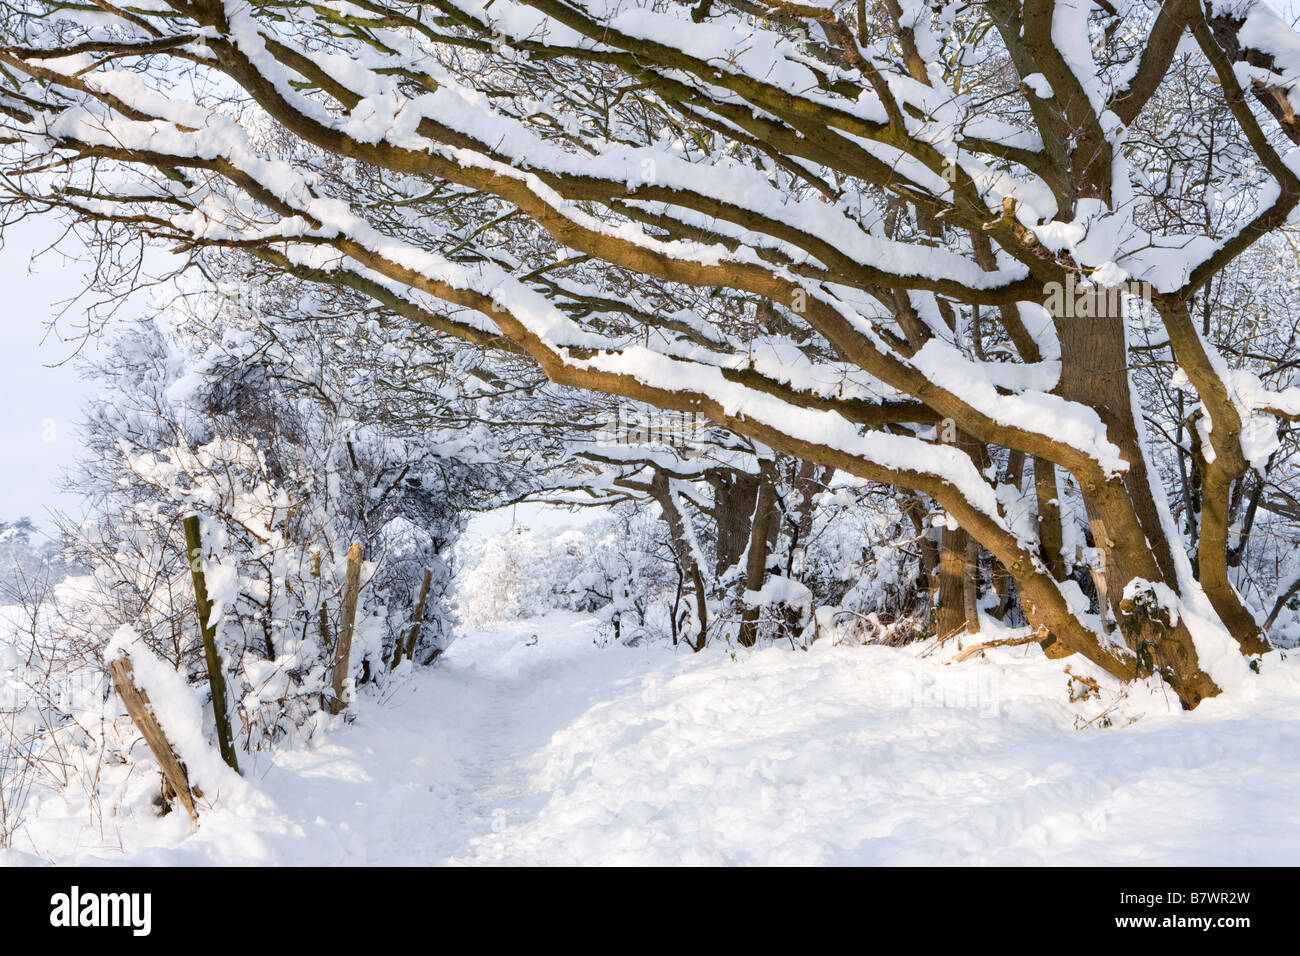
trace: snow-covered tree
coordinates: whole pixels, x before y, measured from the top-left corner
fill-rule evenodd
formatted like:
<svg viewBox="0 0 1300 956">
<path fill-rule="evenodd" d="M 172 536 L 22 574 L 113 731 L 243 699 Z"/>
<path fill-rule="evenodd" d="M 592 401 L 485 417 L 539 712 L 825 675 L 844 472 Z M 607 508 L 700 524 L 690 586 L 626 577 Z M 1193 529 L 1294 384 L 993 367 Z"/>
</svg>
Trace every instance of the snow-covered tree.
<svg viewBox="0 0 1300 956">
<path fill-rule="evenodd" d="M 1256 610 L 1233 581 L 1234 507 L 1278 449 L 1277 422 L 1300 415 L 1300 393 L 1285 370 L 1264 376 L 1215 342 L 1234 316 L 1219 277 L 1287 225 L 1300 201 L 1300 180 L 1287 150 L 1300 136 L 1292 95 L 1297 34 L 1263 0 L 882 2 L 471 0 L 246 3 L 229 0 L 148 0 L 128 8 L 54 0 L 5 4 L 0 86 L 5 184 L 13 214 L 60 209 L 95 228 L 106 250 L 141 234 L 195 252 L 228 249 L 312 281 L 356 290 L 413 322 L 481 347 L 529 357 L 555 382 L 705 417 L 777 453 L 931 499 L 1013 579 L 1024 611 L 1049 655 L 1081 654 L 1120 678 L 1161 672 L 1188 708 L 1216 693 L 1269 645 Z M 1159 329 L 1186 398 L 1184 453 L 1196 457 L 1196 522 L 1175 523 L 1149 436 L 1150 398 L 1132 377 L 1138 327 Z M 955 537 L 944 546 L 953 567 L 973 550 Z M 1076 581 L 1074 565 L 1085 567 L 1096 601 Z M 1073 515 L 1087 526 L 1071 552 Z"/>
</svg>

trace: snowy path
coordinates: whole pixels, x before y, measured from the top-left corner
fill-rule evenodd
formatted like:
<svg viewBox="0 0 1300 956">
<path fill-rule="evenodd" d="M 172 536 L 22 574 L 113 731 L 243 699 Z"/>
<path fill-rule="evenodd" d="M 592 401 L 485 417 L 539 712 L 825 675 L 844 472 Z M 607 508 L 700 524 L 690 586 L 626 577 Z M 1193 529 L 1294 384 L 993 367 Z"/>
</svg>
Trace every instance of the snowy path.
<svg viewBox="0 0 1300 956">
<path fill-rule="evenodd" d="M 402 683 L 389 700 L 364 699 L 353 723 L 329 731 L 318 745 L 262 757 L 243 792 L 222 794 L 196 834 L 186 838 L 184 821 L 150 815 L 144 779 L 129 812 L 91 834 L 82 807 L 43 815 L 33 834 L 59 861 L 161 863 L 1033 863 L 1300 863 L 1300 821 L 1293 812 L 1300 779 L 1300 657 L 1269 656 L 1252 699 L 1215 699 L 1188 716 L 1168 707 L 1162 694 L 1138 687 L 1111 712 L 1113 727 L 1076 729 L 1116 699 L 1112 686 L 1101 701 L 1069 702 L 1063 663 L 1009 648 L 953 667 L 906 650 L 817 646 L 807 653 L 778 647 L 732 655 L 722 647 L 696 655 L 664 648 L 595 648 L 591 621 L 557 614 L 462 636 L 437 666 Z"/>
<path fill-rule="evenodd" d="M 524 621 L 462 638 L 435 669 L 401 687 L 379 707 L 374 700 L 364 705 L 358 723 L 333 735 L 322 747 L 282 756 L 266 781 L 269 791 L 286 787 L 280 805 L 302 804 L 301 782 L 323 762 L 342 761 L 332 772 L 350 781 L 362 781 L 365 793 L 352 800 L 322 788 L 321 821 L 344 821 L 325 841 L 345 833 L 340 850 L 350 862 L 442 863 L 475 861 L 478 844 L 497 832 L 525 824 L 543 807 L 549 795 L 530 784 L 531 772 L 552 734 L 590 704 L 580 679 L 584 671 L 608 671 L 609 660 L 593 653 L 587 622 L 561 615 L 543 624 L 547 647 L 530 644 L 539 627 Z"/>
</svg>

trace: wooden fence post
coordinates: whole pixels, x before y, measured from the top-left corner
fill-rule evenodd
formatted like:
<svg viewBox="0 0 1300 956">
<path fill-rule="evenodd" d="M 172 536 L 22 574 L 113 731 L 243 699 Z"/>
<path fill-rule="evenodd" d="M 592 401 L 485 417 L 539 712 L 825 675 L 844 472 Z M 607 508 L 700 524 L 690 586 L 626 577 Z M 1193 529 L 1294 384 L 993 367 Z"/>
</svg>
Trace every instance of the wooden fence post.
<svg viewBox="0 0 1300 956">
<path fill-rule="evenodd" d="M 416 642 L 423 619 L 424 610 L 428 594 L 431 588 L 432 570 L 427 568 L 424 573 L 422 584 L 419 593 L 412 625 L 408 633 L 405 644 L 405 658 L 413 659 Z M 403 649 L 402 640 L 398 639 L 394 653 L 393 668 L 397 666 L 403 655 Z"/>
<path fill-rule="evenodd" d="M 128 658 L 121 658 L 109 662 L 108 667 L 118 694 L 126 707 L 128 713 L 156 759 L 171 790 L 178 798 L 196 824 L 198 816 L 186 769 L 175 752 L 152 711 L 147 695 L 135 685 L 133 678 L 133 668 Z"/>
<path fill-rule="evenodd" d="M 318 610 L 318 631 L 321 643 L 321 649 L 323 653 L 333 653 L 333 641 L 330 631 L 327 604 L 322 597 Z M 313 579 L 321 578 L 322 558 L 320 552 L 315 552 L 312 557 L 311 574 Z"/>
<path fill-rule="evenodd" d="M 227 708 L 226 687 L 216 646 L 216 628 L 211 623 L 213 605 L 208 595 L 203 567 L 203 554 L 198 514 L 183 518 L 183 524 L 204 649 L 219 747 L 223 760 L 238 774 L 239 770 Z"/>
<path fill-rule="evenodd" d="M 332 682 L 333 698 L 330 707 L 332 713 L 341 713 L 346 707 L 344 693 L 349 667 L 349 659 L 359 595 L 362 552 L 362 545 L 355 541 L 349 548 L 345 587 L 341 609 L 340 628 L 335 657 Z"/>
</svg>

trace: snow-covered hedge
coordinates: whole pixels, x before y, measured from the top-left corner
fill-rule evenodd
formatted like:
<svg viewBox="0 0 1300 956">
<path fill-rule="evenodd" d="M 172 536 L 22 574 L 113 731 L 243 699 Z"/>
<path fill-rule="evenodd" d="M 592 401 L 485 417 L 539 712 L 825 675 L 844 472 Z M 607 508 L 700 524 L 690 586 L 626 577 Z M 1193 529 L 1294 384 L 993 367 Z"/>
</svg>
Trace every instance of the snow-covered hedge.
<svg viewBox="0 0 1300 956">
<path fill-rule="evenodd" d="M 60 603 L 66 646 L 93 659 L 122 624 L 135 628 L 141 643 L 201 687 L 206 679 L 191 576 L 191 561 L 205 572 L 239 743 L 253 749 L 286 734 L 311 733 L 328 698 L 350 544 L 363 547 L 362 583 L 347 686 L 387 679 L 399 655 L 425 662 L 449 640 L 454 619 L 446 599 L 451 577 L 447 557 L 460 529 L 463 495 L 474 486 L 463 431 L 447 429 L 400 430 L 369 404 L 376 394 L 351 362 L 331 362 L 321 328 L 273 328 L 258 320 L 226 323 L 217 343 L 186 333 L 183 323 L 164 317 L 130 327 L 113 339 L 94 373 L 106 390 L 88 411 L 85 460 L 75 482 L 88 496 L 89 518 L 64 525 L 71 551 L 88 572 Z M 202 553 L 187 554 L 181 519 L 192 513 L 201 517 Z M 414 644 L 409 641 L 418 597 L 427 571 L 431 582 Z"/>
</svg>

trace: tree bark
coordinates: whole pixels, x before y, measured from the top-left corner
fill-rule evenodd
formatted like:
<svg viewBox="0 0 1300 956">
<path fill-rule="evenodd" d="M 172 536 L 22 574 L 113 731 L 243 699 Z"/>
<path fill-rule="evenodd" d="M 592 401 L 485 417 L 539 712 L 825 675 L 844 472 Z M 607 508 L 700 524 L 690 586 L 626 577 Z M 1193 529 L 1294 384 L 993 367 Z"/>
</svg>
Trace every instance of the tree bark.
<svg viewBox="0 0 1300 956">
<path fill-rule="evenodd" d="M 717 531 L 717 542 L 715 560 L 715 576 L 720 577 L 737 564 L 744 554 L 750 538 L 759 482 L 755 476 L 730 469 L 720 470 L 709 473 L 708 480 L 713 490 L 714 502 L 712 512 Z"/>
<path fill-rule="evenodd" d="M 966 549 L 963 573 L 963 611 L 965 616 L 967 633 L 974 634 L 979 632 L 980 625 L 978 613 L 979 555 L 980 549 L 977 541 L 968 534 L 966 544 Z"/>
<path fill-rule="evenodd" d="M 1059 487 L 1055 465 L 1041 458 L 1034 458 L 1034 477 L 1039 523 L 1040 556 L 1055 580 L 1064 581 L 1067 575 L 1066 565 L 1063 553 L 1063 534 L 1059 496 Z"/>
<path fill-rule="evenodd" d="M 969 535 L 964 529 L 944 527 L 941 533 L 935 635 L 944 640 L 968 631 L 968 618 L 965 602 Z"/>
<path fill-rule="evenodd" d="M 762 589 L 766 574 L 766 567 L 774 530 L 779 530 L 776 504 L 775 471 L 773 464 L 766 460 L 761 463 L 755 507 L 752 520 L 745 580 L 746 591 L 756 592 Z M 741 646 L 752 647 L 757 643 L 760 608 L 745 603 L 738 640 Z"/>
<path fill-rule="evenodd" d="M 652 495 L 660 507 L 662 516 L 669 529 L 671 545 L 678 563 L 690 581 L 695 600 L 698 631 L 693 647 L 698 653 L 705 645 L 709 623 L 707 591 L 700 566 L 696 558 L 696 551 L 687 532 L 685 521 L 672 490 L 670 477 L 657 469 L 650 484 Z"/>
</svg>

